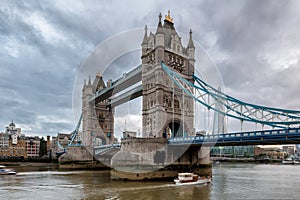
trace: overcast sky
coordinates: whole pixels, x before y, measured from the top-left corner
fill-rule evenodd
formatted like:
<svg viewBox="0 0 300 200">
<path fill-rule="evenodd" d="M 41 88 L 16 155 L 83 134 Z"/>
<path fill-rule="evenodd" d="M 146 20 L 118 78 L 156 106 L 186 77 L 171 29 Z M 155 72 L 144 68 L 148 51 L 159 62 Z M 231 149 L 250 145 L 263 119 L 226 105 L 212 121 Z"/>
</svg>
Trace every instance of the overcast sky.
<svg viewBox="0 0 300 200">
<path fill-rule="evenodd" d="M 144 1 L 137 0 L 117 1 L 98 1 L 86 0 L 82 1 L 66 0 L 38 1 L 1 0 L 0 9 L 0 132 L 13 120 L 17 126 L 22 128 L 23 132 L 30 135 L 54 135 L 58 132 L 69 132 L 75 127 L 72 108 L 72 95 L 75 78 L 81 62 L 86 58 L 93 48 L 106 39 L 121 32 L 138 28 L 143 28 L 145 24 L 156 27 L 160 11 L 164 16 L 169 8 L 177 31 L 188 34 L 189 29 L 193 28 L 193 39 L 200 43 L 216 63 L 221 73 L 228 94 L 244 101 L 268 106 L 300 110 L 300 61 L 300 0 L 207 0 L 174 1 L 170 2 L 158 0 Z"/>
</svg>

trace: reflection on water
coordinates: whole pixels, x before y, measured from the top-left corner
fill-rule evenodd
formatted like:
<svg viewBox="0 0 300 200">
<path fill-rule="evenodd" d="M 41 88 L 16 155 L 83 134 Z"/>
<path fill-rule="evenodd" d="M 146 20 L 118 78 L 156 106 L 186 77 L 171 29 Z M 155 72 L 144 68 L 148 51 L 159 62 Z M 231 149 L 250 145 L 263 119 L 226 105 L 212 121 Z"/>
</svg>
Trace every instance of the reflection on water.
<svg viewBox="0 0 300 200">
<path fill-rule="evenodd" d="M 298 189 L 300 174 L 300 165 L 292 165 L 270 164 L 221 164 L 213 167 L 213 183 L 211 195 L 211 199 L 300 199 L 300 192 Z"/>
<path fill-rule="evenodd" d="M 288 197 L 291 199 L 298 199 L 300 193 L 298 190 L 298 179 L 300 174 L 299 170 L 300 166 L 270 165 L 240 164 L 220 164 L 213 167 L 213 185 L 185 186 L 176 186 L 171 182 L 135 182 L 111 181 L 109 171 L 59 171 L 55 168 L 44 167 L 36 168 L 31 167 L 23 168 L 18 168 L 19 173 L 15 176 L 0 176 L 0 199 L 79 199 L 130 199 L 137 200 L 141 199 L 157 200 L 161 199 L 165 200 L 172 199 L 195 199 L 199 200 L 214 199 L 285 199 Z"/>
</svg>

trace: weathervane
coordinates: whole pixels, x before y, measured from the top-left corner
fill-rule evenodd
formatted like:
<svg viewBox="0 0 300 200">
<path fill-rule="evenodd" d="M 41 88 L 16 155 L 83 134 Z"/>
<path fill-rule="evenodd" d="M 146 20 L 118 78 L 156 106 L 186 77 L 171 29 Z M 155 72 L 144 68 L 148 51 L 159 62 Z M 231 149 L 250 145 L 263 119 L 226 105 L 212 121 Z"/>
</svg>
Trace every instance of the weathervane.
<svg viewBox="0 0 300 200">
<path fill-rule="evenodd" d="M 165 15 L 165 20 L 169 21 L 169 22 L 173 23 L 173 18 L 171 18 L 170 14 L 170 10 L 168 10 L 168 15 Z"/>
</svg>

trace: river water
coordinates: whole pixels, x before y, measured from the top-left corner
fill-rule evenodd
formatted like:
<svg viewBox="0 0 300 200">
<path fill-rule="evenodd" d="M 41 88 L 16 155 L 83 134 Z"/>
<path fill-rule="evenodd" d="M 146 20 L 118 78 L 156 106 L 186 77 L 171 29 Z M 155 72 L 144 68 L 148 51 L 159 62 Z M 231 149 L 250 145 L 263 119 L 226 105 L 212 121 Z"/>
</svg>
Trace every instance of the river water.
<svg viewBox="0 0 300 200">
<path fill-rule="evenodd" d="M 82 199 L 107 199 L 142 200 L 146 199 L 153 200 L 174 200 L 179 199 L 186 200 L 193 199 L 197 200 L 216 199 L 289 199 L 300 199 L 300 165 L 260 164 L 221 163 L 213 166 L 213 181 L 211 185 L 189 186 L 175 186 L 171 181 L 149 182 L 114 181 L 110 180 L 109 171 L 59 171 L 54 168 L 43 167 L 35 168 L 31 167 L 23 168 L 22 167 L 16 168 L 19 172 L 17 176 L 0 176 L 0 199 L 10 200 L 21 199 L 36 200 L 57 199 L 61 200 Z"/>
</svg>

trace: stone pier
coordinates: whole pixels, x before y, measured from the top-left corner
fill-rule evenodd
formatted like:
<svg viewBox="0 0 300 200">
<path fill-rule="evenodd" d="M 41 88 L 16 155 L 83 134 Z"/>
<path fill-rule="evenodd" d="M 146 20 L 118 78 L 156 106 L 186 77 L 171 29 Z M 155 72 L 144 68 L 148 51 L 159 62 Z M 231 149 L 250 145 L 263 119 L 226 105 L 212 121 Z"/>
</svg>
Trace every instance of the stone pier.
<svg viewBox="0 0 300 200">
<path fill-rule="evenodd" d="M 67 152 L 60 156 L 59 161 L 59 169 L 66 169 L 70 170 L 71 169 L 110 169 L 107 166 L 93 159 L 93 152 L 92 148 L 88 148 L 83 146 L 70 146 L 72 147 L 68 147 Z"/>
<path fill-rule="evenodd" d="M 205 176 L 211 176 L 211 163 L 209 155 L 209 148 L 205 147 L 180 146 L 171 146 L 167 144 L 167 140 L 163 138 L 133 138 L 129 139 L 123 139 L 122 142 L 121 150 L 113 156 L 111 164 L 112 170 L 111 169 L 112 178 L 116 179 L 133 180 L 165 179 L 172 179 L 180 172 L 193 172 Z"/>
</svg>

